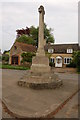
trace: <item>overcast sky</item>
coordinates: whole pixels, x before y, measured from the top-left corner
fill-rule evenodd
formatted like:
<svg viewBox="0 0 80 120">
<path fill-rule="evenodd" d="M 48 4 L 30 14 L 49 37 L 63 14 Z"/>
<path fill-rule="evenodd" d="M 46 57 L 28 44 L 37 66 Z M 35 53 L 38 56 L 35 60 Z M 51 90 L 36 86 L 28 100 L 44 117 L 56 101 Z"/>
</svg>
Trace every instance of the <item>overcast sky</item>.
<svg viewBox="0 0 80 120">
<path fill-rule="evenodd" d="M 0 15 L 0 29 L 2 25 L 2 30 L 0 30 L 0 34 L 3 36 L 0 35 L 0 49 L 1 47 L 1 39 L 2 41 L 2 51 L 7 50 L 9 50 L 14 42 L 16 37 L 16 29 L 26 28 L 27 25 L 29 27 L 33 25 L 36 26 L 34 27 L 38 26 L 39 22 L 39 18 L 38 7 L 41 5 L 43 5 L 45 10 L 45 14 L 44 18 L 45 23 L 55 31 L 51 32 L 53 33 L 55 39 L 55 43 L 61 43 L 59 44 L 70 43 L 78 43 L 78 1 L 76 0 L 44 0 L 41 2 L 42 0 L 28 0 L 30 2 L 27 2 L 27 0 L 15 0 L 13 2 L 10 0 L 3 0 L 2 4 L 1 2 L 0 5 L 1 10 Z"/>
</svg>

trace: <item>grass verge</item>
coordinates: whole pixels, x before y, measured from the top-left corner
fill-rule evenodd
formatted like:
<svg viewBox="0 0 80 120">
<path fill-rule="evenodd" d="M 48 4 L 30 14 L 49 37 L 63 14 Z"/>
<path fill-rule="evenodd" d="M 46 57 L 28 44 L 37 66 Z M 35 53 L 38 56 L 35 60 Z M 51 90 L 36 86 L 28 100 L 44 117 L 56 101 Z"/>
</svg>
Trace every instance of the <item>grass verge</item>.
<svg viewBox="0 0 80 120">
<path fill-rule="evenodd" d="M 9 69 L 22 70 L 29 70 L 30 68 L 22 66 L 18 66 L 8 65 L 1 64 L 3 65 L 0 64 L 0 68 L 5 69 Z"/>
</svg>

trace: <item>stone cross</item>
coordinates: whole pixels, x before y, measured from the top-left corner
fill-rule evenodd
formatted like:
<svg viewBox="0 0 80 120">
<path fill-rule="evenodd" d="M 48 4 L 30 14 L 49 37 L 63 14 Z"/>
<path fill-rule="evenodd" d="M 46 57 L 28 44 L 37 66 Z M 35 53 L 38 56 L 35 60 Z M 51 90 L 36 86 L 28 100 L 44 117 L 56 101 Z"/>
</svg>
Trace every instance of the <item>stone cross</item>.
<svg viewBox="0 0 80 120">
<path fill-rule="evenodd" d="M 44 45 L 44 13 L 45 15 L 44 7 L 41 5 L 38 10 L 39 14 L 39 32 L 38 43 L 38 47 L 37 54 L 35 55 L 40 56 L 45 56 Z"/>
<path fill-rule="evenodd" d="M 38 10 L 39 12 L 39 30 L 38 45 L 38 49 L 35 57 L 32 58 L 32 62 L 31 71 L 33 73 L 37 73 L 35 74 L 39 73 L 43 73 L 46 72 L 44 73 L 48 72 L 46 73 L 50 72 L 49 59 L 45 54 L 44 45 L 45 41 L 44 43 L 45 39 L 44 41 L 44 13 L 45 15 L 44 7 L 42 6 L 40 6 Z"/>
</svg>

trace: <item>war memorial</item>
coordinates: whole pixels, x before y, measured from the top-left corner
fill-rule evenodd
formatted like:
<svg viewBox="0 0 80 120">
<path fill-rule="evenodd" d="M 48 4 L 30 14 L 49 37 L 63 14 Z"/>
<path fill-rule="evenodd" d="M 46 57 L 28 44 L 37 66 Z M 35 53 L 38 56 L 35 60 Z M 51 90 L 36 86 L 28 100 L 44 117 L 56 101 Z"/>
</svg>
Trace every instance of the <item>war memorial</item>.
<svg viewBox="0 0 80 120">
<path fill-rule="evenodd" d="M 18 81 L 18 85 L 21 86 L 33 88 L 35 89 L 52 88 L 60 87 L 62 84 L 62 80 L 60 80 L 60 79 L 56 74 L 52 73 L 49 65 L 49 58 L 45 56 L 44 45 L 45 42 L 44 37 L 44 17 L 45 13 L 44 8 L 43 6 L 40 6 L 38 10 L 39 14 L 39 35 L 38 39 L 39 37 L 38 44 L 38 49 L 36 55 L 36 57 L 34 57 L 33 56 L 31 69 L 28 74 L 24 76 L 21 80 Z"/>
</svg>

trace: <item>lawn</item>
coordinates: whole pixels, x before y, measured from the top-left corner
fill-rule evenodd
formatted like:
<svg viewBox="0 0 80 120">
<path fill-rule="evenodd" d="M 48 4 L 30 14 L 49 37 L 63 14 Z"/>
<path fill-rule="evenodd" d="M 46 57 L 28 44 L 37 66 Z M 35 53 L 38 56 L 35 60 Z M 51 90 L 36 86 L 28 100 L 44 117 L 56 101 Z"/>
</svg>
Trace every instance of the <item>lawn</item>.
<svg viewBox="0 0 80 120">
<path fill-rule="evenodd" d="M 3 65 L 0 64 L 0 68 L 5 69 L 9 69 L 22 70 L 29 70 L 30 68 L 22 66 L 18 66 L 8 65 L 1 64 Z"/>
</svg>

